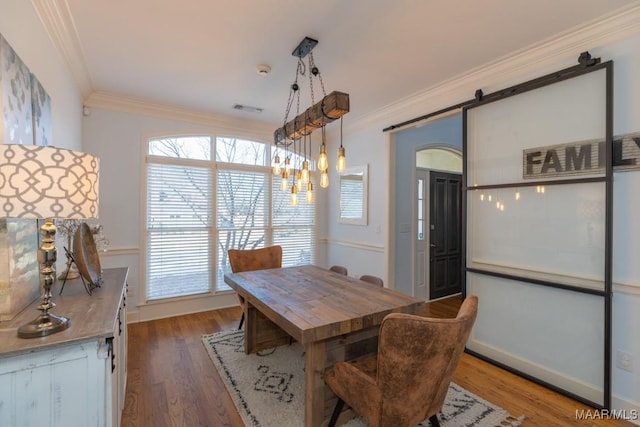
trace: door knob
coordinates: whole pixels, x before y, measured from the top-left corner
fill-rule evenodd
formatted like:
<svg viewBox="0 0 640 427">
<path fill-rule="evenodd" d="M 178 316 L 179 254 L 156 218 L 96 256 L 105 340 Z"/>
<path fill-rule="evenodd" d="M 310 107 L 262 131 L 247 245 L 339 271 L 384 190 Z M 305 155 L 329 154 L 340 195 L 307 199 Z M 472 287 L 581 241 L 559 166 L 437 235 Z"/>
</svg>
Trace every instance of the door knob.
<svg viewBox="0 0 640 427">
<path fill-rule="evenodd" d="M 436 244 L 432 243 L 430 245 L 431 248 L 435 248 L 436 246 Z"/>
</svg>

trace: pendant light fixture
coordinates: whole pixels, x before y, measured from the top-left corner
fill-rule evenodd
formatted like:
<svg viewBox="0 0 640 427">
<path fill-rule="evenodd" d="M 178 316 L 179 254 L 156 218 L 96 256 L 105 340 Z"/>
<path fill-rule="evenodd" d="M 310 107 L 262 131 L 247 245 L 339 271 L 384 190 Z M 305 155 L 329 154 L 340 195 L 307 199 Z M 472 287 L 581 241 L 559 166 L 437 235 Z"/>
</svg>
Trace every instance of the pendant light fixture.
<svg viewBox="0 0 640 427">
<path fill-rule="evenodd" d="M 275 176 L 277 176 L 281 174 L 280 159 L 279 155 L 277 153 L 274 158 L 273 167 L 272 171 Z"/>
<path fill-rule="evenodd" d="M 322 172 L 326 172 L 328 168 L 328 162 L 326 146 L 325 139 L 325 126 L 323 126 L 321 131 L 322 137 L 321 145 L 320 146 L 320 151 L 318 161 L 318 169 Z"/>
<path fill-rule="evenodd" d="M 338 150 L 338 153 L 336 165 L 336 170 L 340 173 L 345 171 L 346 167 L 345 149 L 344 148 L 342 143 L 343 139 L 342 130 L 342 116 L 340 119 L 340 146 Z"/>
<path fill-rule="evenodd" d="M 319 68 L 315 65 L 312 50 L 317 45 L 317 41 L 306 36 L 293 51 L 292 55 L 298 58 L 295 79 L 290 89 L 284 117 L 283 126 L 274 131 L 274 141 L 276 148 L 272 170 L 273 174 L 282 176 L 281 187 L 283 191 L 291 190 L 291 204 L 297 207 L 299 194 L 306 193 L 305 199 L 307 203 L 313 203 L 314 199 L 311 172 L 313 166 L 307 157 L 307 135 L 310 155 L 312 151 L 311 133 L 316 129 L 321 128 L 322 132 L 321 142 L 316 167 L 320 172 L 320 187 L 325 188 L 329 186 L 328 163 L 326 141 L 326 125 L 340 118 L 340 143 L 336 166 L 337 172 L 342 172 L 346 167 L 345 150 L 342 143 L 342 116 L 349 111 L 349 97 L 347 93 L 335 91 L 327 95 Z M 308 76 L 311 105 L 301 115 L 300 110 L 300 86 L 297 81 L 300 76 L 304 77 Z M 314 89 L 314 79 L 318 79 L 322 93 L 322 99 L 316 103 Z M 289 115 L 294 102 L 296 103 L 296 116 L 289 121 Z M 281 167 L 280 149 L 284 150 L 284 168 Z M 308 56 L 307 64 L 302 60 Z M 292 183 L 288 182 L 291 176 Z M 290 165 L 293 159 L 294 165 Z"/>
<path fill-rule="evenodd" d="M 291 206 L 295 206 L 294 207 L 298 206 L 299 203 L 298 198 L 298 188 L 296 184 L 294 183 L 291 188 Z"/>
<path fill-rule="evenodd" d="M 313 185 L 311 181 L 310 180 L 307 184 L 306 195 L 306 202 L 309 204 L 313 203 L 314 199 L 313 190 Z"/>
</svg>

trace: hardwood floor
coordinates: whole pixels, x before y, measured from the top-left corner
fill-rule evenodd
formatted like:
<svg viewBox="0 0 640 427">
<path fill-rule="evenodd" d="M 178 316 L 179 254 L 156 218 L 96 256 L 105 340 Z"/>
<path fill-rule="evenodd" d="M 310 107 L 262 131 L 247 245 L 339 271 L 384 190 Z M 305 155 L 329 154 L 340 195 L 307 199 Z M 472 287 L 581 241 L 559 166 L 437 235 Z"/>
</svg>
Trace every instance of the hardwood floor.
<svg viewBox="0 0 640 427">
<path fill-rule="evenodd" d="M 202 426 L 216 427 L 227 426 L 243 426 L 241 419 L 201 341 L 201 336 L 218 331 L 236 329 L 241 313 L 239 307 L 230 308 L 129 325 L 128 382 L 122 421 L 122 427 L 135 426 L 183 426 L 187 427 Z M 630 422 L 611 420 L 576 420 L 576 411 L 590 408 L 573 400 L 510 373 L 472 356 L 464 354 L 453 380 L 464 388 L 505 409 L 515 416 L 524 415 L 523 427 L 574 426 L 633 426 Z M 455 297 L 428 304 L 424 314 L 433 317 L 454 317 L 460 304 L 460 297 Z"/>
</svg>

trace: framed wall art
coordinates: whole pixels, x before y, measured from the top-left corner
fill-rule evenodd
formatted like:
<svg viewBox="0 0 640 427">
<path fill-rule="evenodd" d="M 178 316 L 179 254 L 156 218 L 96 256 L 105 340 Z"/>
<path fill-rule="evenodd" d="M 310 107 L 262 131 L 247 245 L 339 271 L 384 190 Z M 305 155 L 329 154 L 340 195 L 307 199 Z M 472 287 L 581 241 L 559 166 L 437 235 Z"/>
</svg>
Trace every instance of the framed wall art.
<svg viewBox="0 0 640 427">
<path fill-rule="evenodd" d="M 0 35 L 0 108 L 2 112 L 2 136 L 4 144 L 18 144 L 29 145 L 33 144 L 31 92 L 31 74 L 28 68 L 8 43 L 5 38 Z"/>
</svg>

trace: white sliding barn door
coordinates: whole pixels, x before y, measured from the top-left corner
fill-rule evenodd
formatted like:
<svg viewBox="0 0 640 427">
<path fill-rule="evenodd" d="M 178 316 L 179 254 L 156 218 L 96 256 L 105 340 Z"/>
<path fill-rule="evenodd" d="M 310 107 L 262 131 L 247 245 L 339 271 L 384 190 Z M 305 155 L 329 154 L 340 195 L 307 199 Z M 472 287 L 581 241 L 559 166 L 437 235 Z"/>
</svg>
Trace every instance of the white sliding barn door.
<svg viewBox="0 0 640 427">
<path fill-rule="evenodd" d="M 611 217 L 611 63 L 572 67 L 565 77 L 542 83 L 532 81 L 525 89 L 490 95 L 464 110 L 465 142 L 464 199 L 466 266 L 464 273 L 466 295 L 479 295 L 479 314 L 468 345 L 469 350 L 596 407 L 608 407 L 610 397 Z"/>
</svg>

